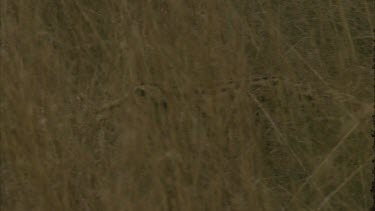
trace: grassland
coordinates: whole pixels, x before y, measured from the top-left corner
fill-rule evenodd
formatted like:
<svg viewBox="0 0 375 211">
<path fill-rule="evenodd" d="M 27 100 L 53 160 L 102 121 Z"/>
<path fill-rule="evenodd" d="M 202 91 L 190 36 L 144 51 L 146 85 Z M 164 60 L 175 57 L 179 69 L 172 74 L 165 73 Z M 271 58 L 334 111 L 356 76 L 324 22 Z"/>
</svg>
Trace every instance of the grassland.
<svg viewBox="0 0 375 211">
<path fill-rule="evenodd" d="M 373 202 L 370 191 L 372 176 L 372 158 L 371 117 L 374 100 L 373 89 L 372 54 L 374 22 L 374 3 L 368 0 L 290 1 L 258 0 L 206 0 L 133 0 L 15 1 L 1 0 L 0 85 L 1 197 L 0 209 L 6 211 L 74 211 L 274 211 L 283 210 L 360 211 L 369 210 Z"/>
</svg>

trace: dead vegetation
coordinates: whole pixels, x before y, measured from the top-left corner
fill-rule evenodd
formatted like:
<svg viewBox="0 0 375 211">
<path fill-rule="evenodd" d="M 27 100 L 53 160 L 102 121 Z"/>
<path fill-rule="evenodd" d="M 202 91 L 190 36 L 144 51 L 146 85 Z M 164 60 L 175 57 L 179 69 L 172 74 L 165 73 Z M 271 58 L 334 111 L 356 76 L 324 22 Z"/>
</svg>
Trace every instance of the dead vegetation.
<svg viewBox="0 0 375 211">
<path fill-rule="evenodd" d="M 374 6 L 370 1 L 255 1 L 183 0 L 69 1 L 13 1 L 1 0 L 0 134 L 1 148 L 1 210 L 18 211 L 24 210 L 155 211 L 160 210 L 183 211 L 314 210 L 368 210 L 373 203 L 370 195 L 371 173 L 371 115 L 373 111 L 373 78 L 371 56 L 373 34 Z"/>
</svg>

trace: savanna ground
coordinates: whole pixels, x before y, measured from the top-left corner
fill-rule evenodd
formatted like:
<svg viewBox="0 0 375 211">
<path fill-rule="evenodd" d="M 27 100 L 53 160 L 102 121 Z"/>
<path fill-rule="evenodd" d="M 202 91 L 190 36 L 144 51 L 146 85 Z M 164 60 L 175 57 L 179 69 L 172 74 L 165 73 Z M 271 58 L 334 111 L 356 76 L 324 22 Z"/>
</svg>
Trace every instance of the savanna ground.
<svg viewBox="0 0 375 211">
<path fill-rule="evenodd" d="M 345 0 L 312 1 L 236 0 L 135 0 L 15 1 L 1 0 L 0 138 L 1 142 L 1 210 L 8 211 L 72 211 L 250 211 L 305 210 L 348 211 L 369 210 L 373 202 L 370 191 L 372 178 L 372 160 L 371 115 L 373 111 L 372 43 L 374 24 L 374 3 L 368 0 L 349 1 Z"/>
</svg>

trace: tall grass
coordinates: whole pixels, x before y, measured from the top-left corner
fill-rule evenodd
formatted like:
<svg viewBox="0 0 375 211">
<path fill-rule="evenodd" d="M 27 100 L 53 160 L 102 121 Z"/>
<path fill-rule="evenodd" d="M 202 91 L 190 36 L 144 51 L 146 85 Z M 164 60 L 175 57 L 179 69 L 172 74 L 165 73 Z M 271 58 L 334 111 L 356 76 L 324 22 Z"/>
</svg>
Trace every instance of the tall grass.
<svg viewBox="0 0 375 211">
<path fill-rule="evenodd" d="M 251 210 L 369 210 L 373 202 L 370 194 L 372 147 L 370 117 L 373 112 L 373 74 L 371 70 L 372 44 L 374 25 L 374 5 L 368 0 L 293 1 L 195 0 L 125 0 L 69 1 L 25 0 L 15 1 L 1 0 L 0 134 L 1 148 L 1 210 L 17 211 L 26 210 L 148 211 Z"/>
</svg>

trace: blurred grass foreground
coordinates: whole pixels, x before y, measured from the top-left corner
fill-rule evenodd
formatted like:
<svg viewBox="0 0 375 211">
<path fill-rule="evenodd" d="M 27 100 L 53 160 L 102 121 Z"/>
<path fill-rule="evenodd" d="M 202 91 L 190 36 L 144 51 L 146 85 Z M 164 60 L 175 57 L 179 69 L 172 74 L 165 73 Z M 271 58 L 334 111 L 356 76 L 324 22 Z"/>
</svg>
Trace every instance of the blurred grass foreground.
<svg viewBox="0 0 375 211">
<path fill-rule="evenodd" d="M 375 15 L 373 2 L 368 0 L 351 1 L 347 0 L 314 1 L 236 0 L 133 0 L 17 1 L 1 0 L 0 83 L 1 198 L 0 210 L 9 211 L 271 211 L 347 211 L 368 211 L 373 203 L 370 190 L 372 178 L 372 160 L 371 116 L 373 112 L 373 98 L 372 45 Z"/>
</svg>

